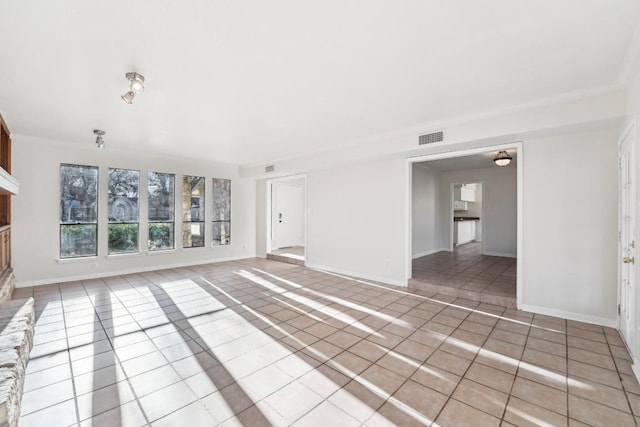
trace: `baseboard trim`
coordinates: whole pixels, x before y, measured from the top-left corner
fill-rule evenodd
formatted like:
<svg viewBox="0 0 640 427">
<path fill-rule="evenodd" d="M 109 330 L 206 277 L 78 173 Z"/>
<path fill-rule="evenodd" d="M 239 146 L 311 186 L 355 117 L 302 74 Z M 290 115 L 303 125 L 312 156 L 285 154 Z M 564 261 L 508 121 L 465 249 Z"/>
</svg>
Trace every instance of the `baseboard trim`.
<svg viewBox="0 0 640 427">
<path fill-rule="evenodd" d="M 449 249 L 447 248 L 442 248 L 438 249 L 434 249 L 432 250 L 419 253 L 412 256 L 412 259 L 414 259 L 426 256 L 431 255 L 438 252 L 445 251 L 449 251 Z"/>
<path fill-rule="evenodd" d="M 493 256 L 500 257 L 517 258 L 517 254 L 513 253 L 507 253 L 495 252 L 483 251 L 483 255 Z"/>
<path fill-rule="evenodd" d="M 524 311 L 526 311 L 546 315 L 587 323 L 608 327 L 615 328 L 617 329 L 617 319 L 612 319 L 572 312 L 527 304 L 522 304 L 519 308 Z"/>
<path fill-rule="evenodd" d="M 204 261 L 202 260 L 190 262 L 179 263 L 159 265 L 140 268 L 113 271 L 80 275 L 59 277 L 54 279 L 42 279 L 26 281 L 16 281 L 16 288 L 21 288 L 33 286 L 41 286 L 56 283 L 61 283 L 73 281 L 95 279 L 130 274 L 142 273 L 152 271 L 201 265 L 246 259 L 257 258 L 254 256 L 236 256 L 232 257 L 217 258 L 213 260 Z"/>
<path fill-rule="evenodd" d="M 401 287 L 407 288 L 407 283 L 405 282 L 390 278 L 369 275 L 335 268 L 331 267 L 323 266 L 315 264 L 311 264 L 307 262 L 305 266 L 312 269 L 347 276 L 358 279 L 369 280 L 386 284 L 389 284 Z"/>
</svg>

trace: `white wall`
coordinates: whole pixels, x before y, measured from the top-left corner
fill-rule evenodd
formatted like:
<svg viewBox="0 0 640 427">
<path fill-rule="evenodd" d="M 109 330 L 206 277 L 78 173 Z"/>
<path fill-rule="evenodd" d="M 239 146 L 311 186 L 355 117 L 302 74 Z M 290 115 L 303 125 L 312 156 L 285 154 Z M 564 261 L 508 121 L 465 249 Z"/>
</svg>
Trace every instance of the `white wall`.
<svg viewBox="0 0 640 427">
<path fill-rule="evenodd" d="M 451 183 L 466 183 L 483 182 L 483 194 L 484 214 L 478 214 L 482 221 L 483 233 L 482 233 L 484 253 L 490 255 L 515 257 L 517 253 L 517 181 L 515 164 L 504 167 L 492 166 L 488 168 L 470 170 L 448 171 L 442 173 L 440 193 L 441 197 L 440 208 L 440 214 L 443 221 L 441 229 L 441 238 L 450 248 L 451 212 Z M 460 216 L 474 216 L 466 213 Z"/>
<path fill-rule="evenodd" d="M 524 268 L 525 284 L 523 300 L 526 309 L 569 316 L 582 315 L 584 319 L 600 323 L 615 324 L 617 317 L 617 165 L 616 128 L 580 133 L 525 142 L 524 151 Z"/>
<path fill-rule="evenodd" d="M 267 180 L 256 180 L 256 256 L 264 258 L 266 257 L 267 249 L 267 230 L 268 212 L 267 193 L 268 195 L 267 186 Z"/>
<path fill-rule="evenodd" d="M 609 325 L 615 324 L 617 299 L 616 280 L 617 186 L 615 128 L 577 133 L 524 142 L 519 167 L 523 168 L 524 179 L 523 307 L 528 310 Z M 403 228 L 408 206 L 406 193 L 408 174 L 402 158 L 388 158 L 308 173 L 308 264 L 358 276 L 404 285 L 408 253 Z M 487 252 L 513 256 L 517 251 L 516 222 L 517 184 L 516 167 L 492 167 L 484 169 L 444 172 L 440 176 L 440 214 L 442 218 L 450 218 L 450 182 L 483 182 L 483 200 L 485 205 L 484 242 Z M 440 227 L 444 241 L 449 239 L 447 227 Z"/>
<path fill-rule="evenodd" d="M 237 166 L 203 161 L 127 153 L 96 149 L 91 138 L 87 138 L 87 149 L 80 149 L 55 141 L 13 134 L 13 156 L 12 173 L 21 183 L 20 194 L 12 199 L 12 262 L 18 286 L 49 283 L 82 278 L 107 276 L 121 273 L 211 262 L 216 260 L 255 257 L 256 231 L 255 215 L 256 209 L 256 186 L 254 180 L 240 179 Z M 146 254 L 146 222 L 141 222 L 140 227 L 142 254 L 107 256 L 107 233 L 107 171 L 108 167 L 119 167 L 141 170 L 141 188 L 140 211 L 142 220 L 146 219 L 146 176 L 149 171 L 174 173 L 176 177 L 176 207 L 181 210 L 181 187 L 179 183 L 182 175 L 197 175 L 206 177 L 206 226 L 205 237 L 208 247 L 200 248 L 179 249 L 180 241 L 177 250 Z M 98 235 L 98 257 L 59 261 L 59 163 L 66 163 L 99 166 Z M 211 181 L 212 177 L 232 179 L 232 242 L 230 246 L 210 247 L 211 237 Z M 180 236 L 180 222 L 176 221 L 176 236 Z"/>
<path fill-rule="evenodd" d="M 417 163 L 412 166 L 412 256 L 415 258 L 431 254 L 441 250 L 446 250 L 442 243 L 439 230 L 440 176 L 440 172 Z"/>
<path fill-rule="evenodd" d="M 407 244 L 405 240 L 408 166 L 403 158 L 392 159 L 388 158 L 325 170 L 308 172 L 307 179 L 308 215 L 306 265 L 384 282 L 405 285 L 405 261 Z"/>
</svg>

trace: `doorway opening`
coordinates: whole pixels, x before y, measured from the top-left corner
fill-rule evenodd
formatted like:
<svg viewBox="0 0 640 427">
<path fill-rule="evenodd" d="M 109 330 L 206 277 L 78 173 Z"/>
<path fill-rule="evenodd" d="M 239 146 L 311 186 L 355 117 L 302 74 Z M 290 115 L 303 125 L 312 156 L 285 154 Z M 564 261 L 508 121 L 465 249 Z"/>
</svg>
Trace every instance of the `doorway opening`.
<svg viewBox="0 0 640 427">
<path fill-rule="evenodd" d="M 453 203 L 450 215 L 451 220 L 450 231 L 453 235 L 450 240 L 450 250 L 459 254 L 472 255 L 479 255 L 483 254 L 482 236 L 482 226 L 485 219 L 482 200 L 482 182 L 464 182 L 462 183 L 451 183 L 450 193 Z"/>
<path fill-rule="evenodd" d="M 410 159 L 409 179 L 411 200 L 407 275 L 409 288 L 416 291 L 437 293 L 516 308 L 520 304 L 521 284 L 522 174 L 519 164 L 520 142 L 506 145 L 465 150 Z M 513 158 L 509 165 L 500 167 L 493 163 L 493 158 L 500 150 L 506 150 Z"/>
<path fill-rule="evenodd" d="M 269 194 L 267 198 L 268 204 L 267 251 L 267 258 L 293 264 L 304 265 L 306 248 L 306 217 L 305 213 L 306 199 L 306 176 L 294 176 L 270 180 L 267 186 Z"/>
</svg>

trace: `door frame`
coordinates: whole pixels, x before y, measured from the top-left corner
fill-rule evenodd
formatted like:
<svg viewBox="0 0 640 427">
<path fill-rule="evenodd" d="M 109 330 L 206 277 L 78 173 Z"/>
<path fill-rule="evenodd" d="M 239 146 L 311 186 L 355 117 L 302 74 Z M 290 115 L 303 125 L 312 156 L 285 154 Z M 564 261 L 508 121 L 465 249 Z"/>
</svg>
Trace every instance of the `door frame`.
<svg viewBox="0 0 640 427">
<path fill-rule="evenodd" d="M 405 239 L 406 243 L 405 252 L 405 279 L 407 284 L 412 275 L 412 169 L 413 163 L 435 160 L 454 158 L 495 151 L 508 150 L 516 150 L 518 159 L 517 172 L 517 247 L 516 296 L 516 305 L 519 310 L 523 304 L 524 277 L 523 273 L 524 261 L 524 230 L 523 214 L 524 200 L 523 182 L 524 164 L 524 153 L 522 141 L 508 143 L 465 149 L 448 151 L 434 154 L 406 158 L 406 202 L 406 208 Z"/>
<path fill-rule="evenodd" d="M 296 180 L 302 178 L 303 182 L 302 189 L 303 193 L 302 197 L 303 225 L 304 234 L 303 239 L 305 258 L 308 251 L 307 246 L 307 236 L 308 232 L 307 217 L 307 178 L 306 174 L 296 174 L 277 178 L 273 178 L 266 180 L 266 252 L 267 254 L 272 252 L 272 240 L 273 235 L 272 216 L 273 198 L 272 185 L 275 183 Z"/>
<path fill-rule="evenodd" d="M 636 120 L 634 119 L 624 129 L 617 141 L 617 155 L 619 164 L 618 175 L 618 229 L 619 233 L 617 266 L 617 286 L 618 296 L 617 301 L 618 307 L 621 307 L 623 290 L 621 280 L 622 276 L 621 271 L 622 265 L 620 260 L 623 255 L 621 246 L 622 242 L 621 236 L 622 230 L 622 223 L 621 219 L 622 209 L 622 191 L 620 171 L 620 147 L 623 141 L 629 136 L 632 145 L 633 165 L 634 167 L 633 172 L 636 179 L 634 191 L 635 192 L 636 204 L 631 209 L 635 210 L 637 223 L 638 205 L 637 168 L 637 147 Z M 637 332 L 637 312 L 636 308 L 637 304 L 637 287 L 638 269 L 634 263 L 633 267 L 635 271 L 633 272 L 635 279 L 630 297 L 631 319 L 631 326 L 629 331 L 630 337 L 623 337 L 625 344 L 628 346 L 634 360 L 636 351 L 638 335 Z M 622 331 L 622 317 L 621 310 L 618 310 L 617 317 L 617 330 Z M 636 236 L 636 244 L 638 244 L 638 236 Z M 636 234 L 637 232 L 637 224 L 636 225 Z"/>
</svg>

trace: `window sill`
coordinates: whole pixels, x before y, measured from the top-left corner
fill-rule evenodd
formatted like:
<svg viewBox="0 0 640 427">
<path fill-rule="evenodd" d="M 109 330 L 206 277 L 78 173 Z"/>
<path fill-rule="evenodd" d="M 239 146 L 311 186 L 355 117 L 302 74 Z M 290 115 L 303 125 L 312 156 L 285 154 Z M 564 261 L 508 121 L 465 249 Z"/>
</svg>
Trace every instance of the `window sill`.
<svg viewBox="0 0 640 427">
<path fill-rule="evenodd" d="M 176 253 L 176 249 L 175 248 L 173 249 L 167 249 L 151 251 L 147 250 L 146 253 L 146 255 L 155 256 L 159 255 Z"/>
<path fill-rule="evenodd" d="M 195 252 L 204 251 L 208 249 L 206 246 L 201 246 L 203 247 L 194 247 L 180 248 L 180 251 L 193 252 Z"/>
<path fill-rule="evenodd" d="M 108 259 L 114 259 L 128 257 L 139 256 L 142 254 L 139 252 L 131 252 L 131 253 L 111 254 L 109 254 L 105 255 L 105 258 Z"/>
<path fill-rule="evenodd" d="M 64 258 L 58 258 L 56 259 L 57 263 L 62 264 L 80 263 L 85 262 L 90 262 L 98 260 L 98 256 L 86 256 L 86 257 Z"/>
</svg>

